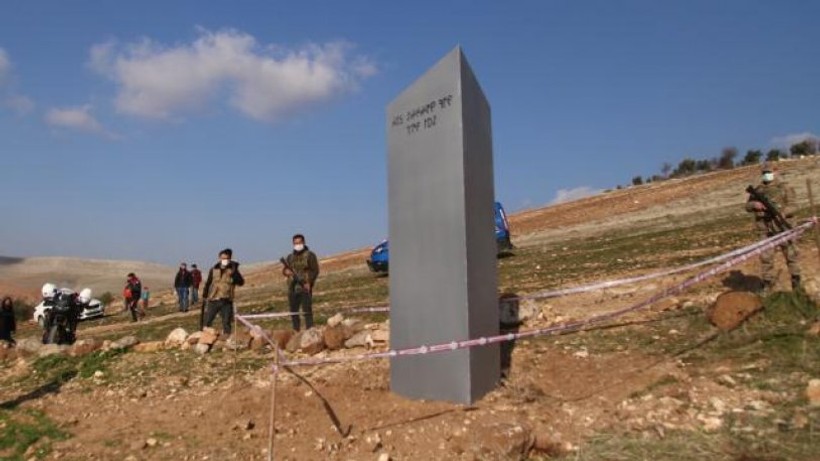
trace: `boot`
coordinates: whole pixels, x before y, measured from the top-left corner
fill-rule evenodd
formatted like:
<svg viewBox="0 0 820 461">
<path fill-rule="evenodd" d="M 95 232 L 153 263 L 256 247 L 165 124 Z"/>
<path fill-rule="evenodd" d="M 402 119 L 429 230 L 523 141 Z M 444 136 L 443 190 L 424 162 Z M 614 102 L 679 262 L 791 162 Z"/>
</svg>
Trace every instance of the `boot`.
<svg viewBox="0 0 820 461">
<path fill-rule="evenodd" d="M 792 275 L 791 278 L 792 291 L 797 291 L 801 289 L 801 276 L 799 275 Z"/>
</svg>

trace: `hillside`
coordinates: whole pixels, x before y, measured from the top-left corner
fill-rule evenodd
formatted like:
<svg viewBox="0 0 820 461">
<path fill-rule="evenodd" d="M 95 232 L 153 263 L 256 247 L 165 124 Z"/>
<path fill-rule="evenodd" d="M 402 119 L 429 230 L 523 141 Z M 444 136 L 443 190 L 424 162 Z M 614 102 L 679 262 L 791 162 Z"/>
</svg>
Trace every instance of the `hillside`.
<svg viewBox="0 0 820 461">
<path fill-rule="evenodd" d="M 758 281 L 759 265 L 756 256 L 687 288 L 666 292 L 698 272 L 690 271 L 567 296 L 524 300 L 520 307 L 531 314 L 524 324 L 504 332 L 550 328 L 633 307 L 655 296 L 658 301 L 607 321 L 560 334 L 529 337 L 506 343 L 500 352 L 509 369 L 496 389 L 471 406 L 409 400 L 390 393 L 389 361 L 377 359 L 280 368 L 272 390 L 272 350 L 231 350 L 228 341 L 219 341 L 207 355 L 162 344 L 173 329 L 198 330 L 199 312 L 176 313 L 171 296 L 151 308 L 146 322 L 132 324 L 120 312 L 82 324 L 78 336 L 91 344 L 133 336 L 143 347 L 60 355 L 28 356 L 0 361 L 0 429 L 0 459 L 117 459 L 136 460 L 267 459 L 271 393 L 275 394 L 275 460 L 542 460 L 559 458 L 585 461 L 620 460 L 816 461 L 820 420 L 820 381 L 820 277 L 820 254 L 810 233 L 799 240 L 805 292 L 792 293 L 782 259 L 777 257 L 778 289 L 760 300 L 765 308 L 734 331 L 719 331 L 704 315 L 724 291 L 749 289 Z M 519 295 L 665 271 L 726 253 L 757 241 L 750 216 L 743 210 L 745 185 L 757 182 L 758 169 L 749 167 L 608 192 L 567 203 L 511 215 L 515 255 L 499 259 L 499 291 Z M 374 333 L 390 330 L 387 314 L 352 315 L 347 308 L 387 303 L 389 278 L 372 275 L 364 265 L 365 249 L 322 259 L 323 272 L 316 288 L 314 308 L 320 329 L 339 311 Z M 285 311 L 285 291 L 275 262 L 249 265 L 246 285 L 237 292 L 237 309 L 242 313 Z M 811 215 L 806 192 L 806 179 L 820 192 L 820 167 L 814 158 L 780 162 L 780 172 L 800 196 L 800 221 Z M 385 351 L 388 345 L 383 342 L 308 355 L 305 351 L 285 352 L 285 359 L 354 358 L 357 354 Z M 257 324 L 272 334 L 288 331 L 287 320 L 259 320 Z M 17 336 L 35 343 L 40 331 L 23 324 Z M 246 344 L 250 336 L 241 327 L 237 341 Z"/>
</svg>

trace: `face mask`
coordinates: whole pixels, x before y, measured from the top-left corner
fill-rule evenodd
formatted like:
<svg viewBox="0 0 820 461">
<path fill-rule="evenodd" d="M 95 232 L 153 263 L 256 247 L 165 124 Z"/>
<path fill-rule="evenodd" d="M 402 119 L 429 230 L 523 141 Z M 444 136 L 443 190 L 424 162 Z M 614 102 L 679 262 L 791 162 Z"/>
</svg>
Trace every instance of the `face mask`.
<svg viewBox="0 0 820 461">
<path fill-rule="evenodd" d="M 762 174 L 762 181 L 765 182 L 772 182 L 774 179 L 774 173 L 772 172 L 767 172 Z"/>
<path fill-rule="evenodd" d="M 223 259 L 219 261 L 222 267 L 226 267 L 229 263 L 231 261 L 227 259 Z"/>
<path fill-rule="evenodd" d="M 296 252 L 300 252 L 304 250 L 304 244 L 295 244 L 293 247 Z"/>
</svg>

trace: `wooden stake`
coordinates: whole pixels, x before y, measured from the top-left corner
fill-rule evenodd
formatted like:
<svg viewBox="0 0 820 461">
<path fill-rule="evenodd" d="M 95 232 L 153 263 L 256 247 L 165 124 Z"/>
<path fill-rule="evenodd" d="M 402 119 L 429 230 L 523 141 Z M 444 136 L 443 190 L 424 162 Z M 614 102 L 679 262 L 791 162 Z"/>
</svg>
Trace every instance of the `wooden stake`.
<svg viewBox="0 0 820 461">
<path fill-rule="evenodd" d="M 816 219 L 818 216 L 813 197 L 810 180 L 807 177 L 806 183 L 812 216 Z M 814 229 L 815 241 L 818 252 L 818 257 L 820 260 L 820 225 L 815 224 Z"/>
<path fill-rule="evenodd" d="M 279 352 L 278 345 L 274 343 L 275 364 L 275 368 L 272 374 L 271 383 L 271 398 L 270 411 L 269 432 L 268 455 L 268 461 L 274 461 L 274 445 L 275 431 L 276 387 L 280 361 L 279 358 Z"/>
</svg>

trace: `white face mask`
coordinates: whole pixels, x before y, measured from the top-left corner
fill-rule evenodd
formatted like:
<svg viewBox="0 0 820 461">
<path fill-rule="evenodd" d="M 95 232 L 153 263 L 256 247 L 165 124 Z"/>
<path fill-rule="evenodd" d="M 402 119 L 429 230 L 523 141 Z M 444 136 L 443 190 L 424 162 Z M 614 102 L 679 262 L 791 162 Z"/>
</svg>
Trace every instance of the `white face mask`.
<svg viewBox="0 0 820 461">
<path fill-rule="evenodd" d="M 762 174 L 762 181 L 765 182 L 772 182 L 774 179 L 774 173 L 772 172 L 766 172 Z"/>
<path fill-rule="evenodd" d="M 304 244 L 293 244 L 295 245 L 293 247 L 295 251 L 300 252 L 304 250 Z"/>
<path fill-rule="evenodd" d="M 229 263 L 231 261 L 227 259 L 223 259 L 219 261 L 222 267 L 226 267 Z"/>
</svg>

